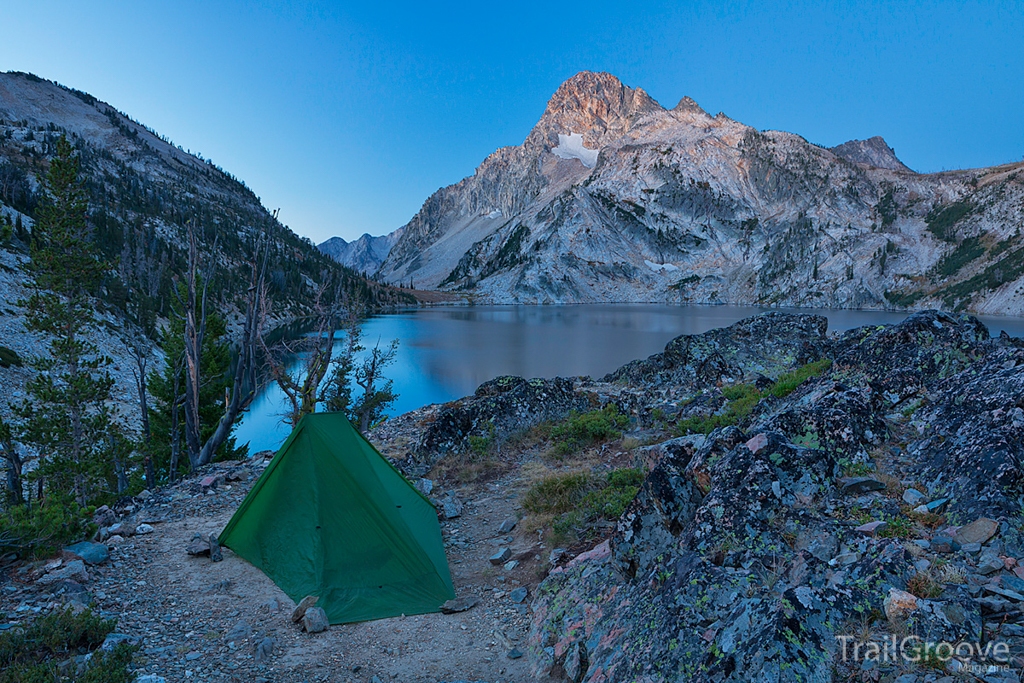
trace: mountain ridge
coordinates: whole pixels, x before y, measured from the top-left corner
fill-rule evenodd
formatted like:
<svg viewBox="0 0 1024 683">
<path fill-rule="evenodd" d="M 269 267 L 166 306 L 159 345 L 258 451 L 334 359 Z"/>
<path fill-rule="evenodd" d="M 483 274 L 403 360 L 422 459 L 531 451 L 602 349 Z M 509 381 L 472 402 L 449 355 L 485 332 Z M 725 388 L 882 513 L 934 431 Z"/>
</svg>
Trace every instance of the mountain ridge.
<svg viewBox="0 0 1024 683">
<path fill-rule="evenodd" d="M 1024 193 L 1015 165 L 921 175 L 905 166 L 880 136 L 824 149 L 791 132 L 755 130 L 721 113 L 712 116 L 686 96 L 671 110 L 611 75 L 583 72 L 562 83 L 522 145 L 500 148 L 486 158 L 471 176 L 435 192 L 408 224 L 378 273 L 387 282 L 417 281 L 417 286 L 472 293 L 477 300 L 499 303 L 676 302 L 835 307 L 965 309 L 983 313 L 1024 313 L 1015 291 L 1024 285 L 1024 243 L 1017 243 Z"/>
</svg>

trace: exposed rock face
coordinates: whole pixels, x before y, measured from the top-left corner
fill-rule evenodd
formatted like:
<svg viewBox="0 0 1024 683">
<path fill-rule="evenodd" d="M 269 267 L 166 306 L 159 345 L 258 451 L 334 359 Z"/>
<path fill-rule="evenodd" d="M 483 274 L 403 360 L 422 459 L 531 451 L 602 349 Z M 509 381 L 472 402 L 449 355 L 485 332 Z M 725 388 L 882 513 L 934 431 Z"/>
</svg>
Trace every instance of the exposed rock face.
<svg viewBox="0 0 1024 683">
<path fill-rule="evenodd" d="M 394 245 L 400 238 L 404 230 L 400 228 L 386 235 L 380 236 L 373 236 L 366 234 L 351 242 L 346 242 L 342 237 L 333 237 L 318 245 L 319 250 L 341 264 L 359 272 L 371 274 L 375 273 L 386 258 Z"/>
<path fill-rule="evenodd" d="M 881 138 L 848 142 L 829 151 L 790 133 L 754 130 L 721 114 L 712 117 L 687 97 L 671 110 L 608 74 L 581 73 L 562 84 L 522 145 L 499 149 L 482 163 L 474 175 L 431 195 L 381 266 L 380 274 L 389 281 L 466 291 L 493 302 L 649 302 L 756 303 L 832 307 L 941 307 L 1003 313 L 1024 313 L 1024 299 L 1013 294 L 1024 280 L 1024 247 L 1017 228 L 1024 220 L 1024 184 L 1018 164 L 979 170 L 920 175 L 903 166 Z"/>
<path fill-rule="evenodd" d="M 980 642 L 984 614 L 1009 612 L 1024 596 L 1006 587 L 1024 584 L 1011 570 L 1023 554 L 1020 497 L 1024 492 L 1024 417 L 1018 404 L 1024 385 L 1024 351 L 1017 340 L 991 339 L 976 318 L 927 311 L 894 326 L 870 326 L 827 338 L 817 318 L 764 315 L 706 335 L 673 340 L 664 354 L 622 368 L 607 379 L 649 398 L 677 388 L 680 403 L 691 403 L 698 394 L 719 393 L 716 383 L 754 382 L 762 372 L 774 377 L 797 363 L 800 350 L 834 359 L 830 369 L 787 394 L 767 392 L 749 415 L 704 437 L 682 437 L 648 449 L 658 460 L 609 540 L 552 572 L 537 591 L 530 652 L 538 679 L 565 677 L 572 668 L 578 681 L 827 681 L 843 669 L 841 636 L 858 637 L 857 619 L 866 619 L 878 636 L 910 633 L 931 641 Z M 900 482 L 917 482 L 917 494 L 946 512 L 945 526 L 911 528 Z M 859 478 L 887 486 L 845 487 L 844 470 L 855 464 L 868 468 L 885 461 L 888 473 Z M 936 552 L 945 553 L 949 580 L 939 579 L 937 593 L 919 592 Z M 1008 638 L 1019 646 L 1017 625 L 998 636 L 999 624 L 984 624 L 984 639 Z M 877 534 L 858 533 L 865 510 L 877 526 Z M 715 350 L 716 364 L 701 364 L 710 354 L 679 353 L 679 349 Z M 964 550 L 948 538 L 963 526 Z M 693 371 L 706 365 L 715 369 L 702 376 Z"/>
<path fill-rule="evenodd" d="M 831 149 L 835 154 L 851 162 L 896 171 L 913 172 L 898 159 L 894 151 L 881 136 L 875 136 L 865 140 L 852 140 L 832 148 Z"/>
</svg>

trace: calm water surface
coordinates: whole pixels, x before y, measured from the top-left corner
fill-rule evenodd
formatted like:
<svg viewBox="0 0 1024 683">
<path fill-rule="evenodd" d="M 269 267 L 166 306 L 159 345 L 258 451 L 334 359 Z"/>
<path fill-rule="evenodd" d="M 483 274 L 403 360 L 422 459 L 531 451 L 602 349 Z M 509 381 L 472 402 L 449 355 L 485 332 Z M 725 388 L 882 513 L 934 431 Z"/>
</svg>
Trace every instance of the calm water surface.
<svg viewBox="0 0 1024 683">
<path fill-rule="evenodd" d="M 630 305 L 484 306 L 419 309 L 373 317 L 362 325 L 363 346 L 372 346 L 379 337 L 383 345 L 395 338 L 401 340 L 396 361 L 387 374 L 399 395 L 391 414 L 400 414 L 429 404 L 449 401 L 472 393 L 479 384 L 501 375 L 517 375 L 525 378 L 587 375 L 599 377 L 629 361 L 660 352 L 668 341 L 681 334 L 696 334 L 727 325 L 767 309 L 737 306 Z M 259 395 L 235 432 L 239 444 L 250 442 L 250 452 L 277 448 L 290 431 L 282 421 L 283 396 L 276 385 L 269 386 Z M 896 323 L 907 317 L 905 313 L 867 311 L 801 309 L 793 312 L 822 314 L 828 317 L 830 332 L 870 324 Z M 1024 318 L 981 318 L 995 335 L 1004 330 L 1014 336 L 1024 336 Z"/>
</svg>

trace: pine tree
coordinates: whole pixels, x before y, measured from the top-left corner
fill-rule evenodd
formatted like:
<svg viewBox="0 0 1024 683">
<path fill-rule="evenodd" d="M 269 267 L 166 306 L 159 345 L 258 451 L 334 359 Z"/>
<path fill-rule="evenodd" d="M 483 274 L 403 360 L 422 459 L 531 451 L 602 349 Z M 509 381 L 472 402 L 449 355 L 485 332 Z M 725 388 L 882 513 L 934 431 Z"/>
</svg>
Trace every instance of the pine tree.
<svg viewBox="0 0 1024 683">
<path fill-rule="evenodd" d="M 70 143 L 63 136 L 57 141 L 56 152 L 45 181 L 49 199 L 40 213 L 33 232 L 30 264 L 32 294 L 24 303 L 28 329 L 49 336 L 49 353 L 32 360 L 31 365 L 39 372 L 26 386 L 33 399 L 25 401 L 15 410 L 22 419 L 20 439 L 38 448 L 40 465 L 32 475 L 39 480 L 39 489 L 61 494 L 73 493 L 79 504 L 85 505 L 106 487 L 104 472 L 108 467 L 110 419 L 106 406 L 114 382 L 105 369 L 110 363 L 87 338 L 98 323 L 90 295 L 98 290 L 107 267 L 97 256 L 90 240 L 85 193 L 79 174 L 79 164 Z"/>
</svg>

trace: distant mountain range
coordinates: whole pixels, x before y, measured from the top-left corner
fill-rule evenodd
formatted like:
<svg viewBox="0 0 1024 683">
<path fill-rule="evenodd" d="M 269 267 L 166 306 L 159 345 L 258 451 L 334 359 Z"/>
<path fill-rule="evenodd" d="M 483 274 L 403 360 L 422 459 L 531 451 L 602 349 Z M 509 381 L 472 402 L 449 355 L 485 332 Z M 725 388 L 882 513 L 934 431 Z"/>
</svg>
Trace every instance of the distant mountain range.
<svg viewBox="0 0 1024 683">
<path fill-rule="evenodd" d="M 522 145 L 502 148 L 487 157 L 472 176 L 434 193 L 406 226 L 378 269 L 384 281 L 469 293 L 478 301 L 540 303 L 569 302 L 685 302 L 837 307 L 902 308 L 942 307 L 988 313 L 1024 314 L 1024 243 L 1019 232 L 1024 221 L 1024 164 L 929 174 L 913 173 L 879 136 L 826 149 L 791 133 L 757 130 L 719 114 L 712 116 L 687 97 L 667 110 L 641 89 L 628 87 L 610 74 L 582 72 L 560 86 Z M 370 237 L 359 252 L 374 255 L 359 262 L 368 266 L 385 251 Z"/>
<path fill-rule="evenodd" d="M 356 271 L 371 274 L 376 273 L 395 244 L 404 232 L 401 228 L 383 236 L 373 236 L 364 233 L 361 237 L 351 242 L 347 242 L 341 237 L 333 237 L 318 245 L 319 250 L 339 263 Z"/>
</svg>

